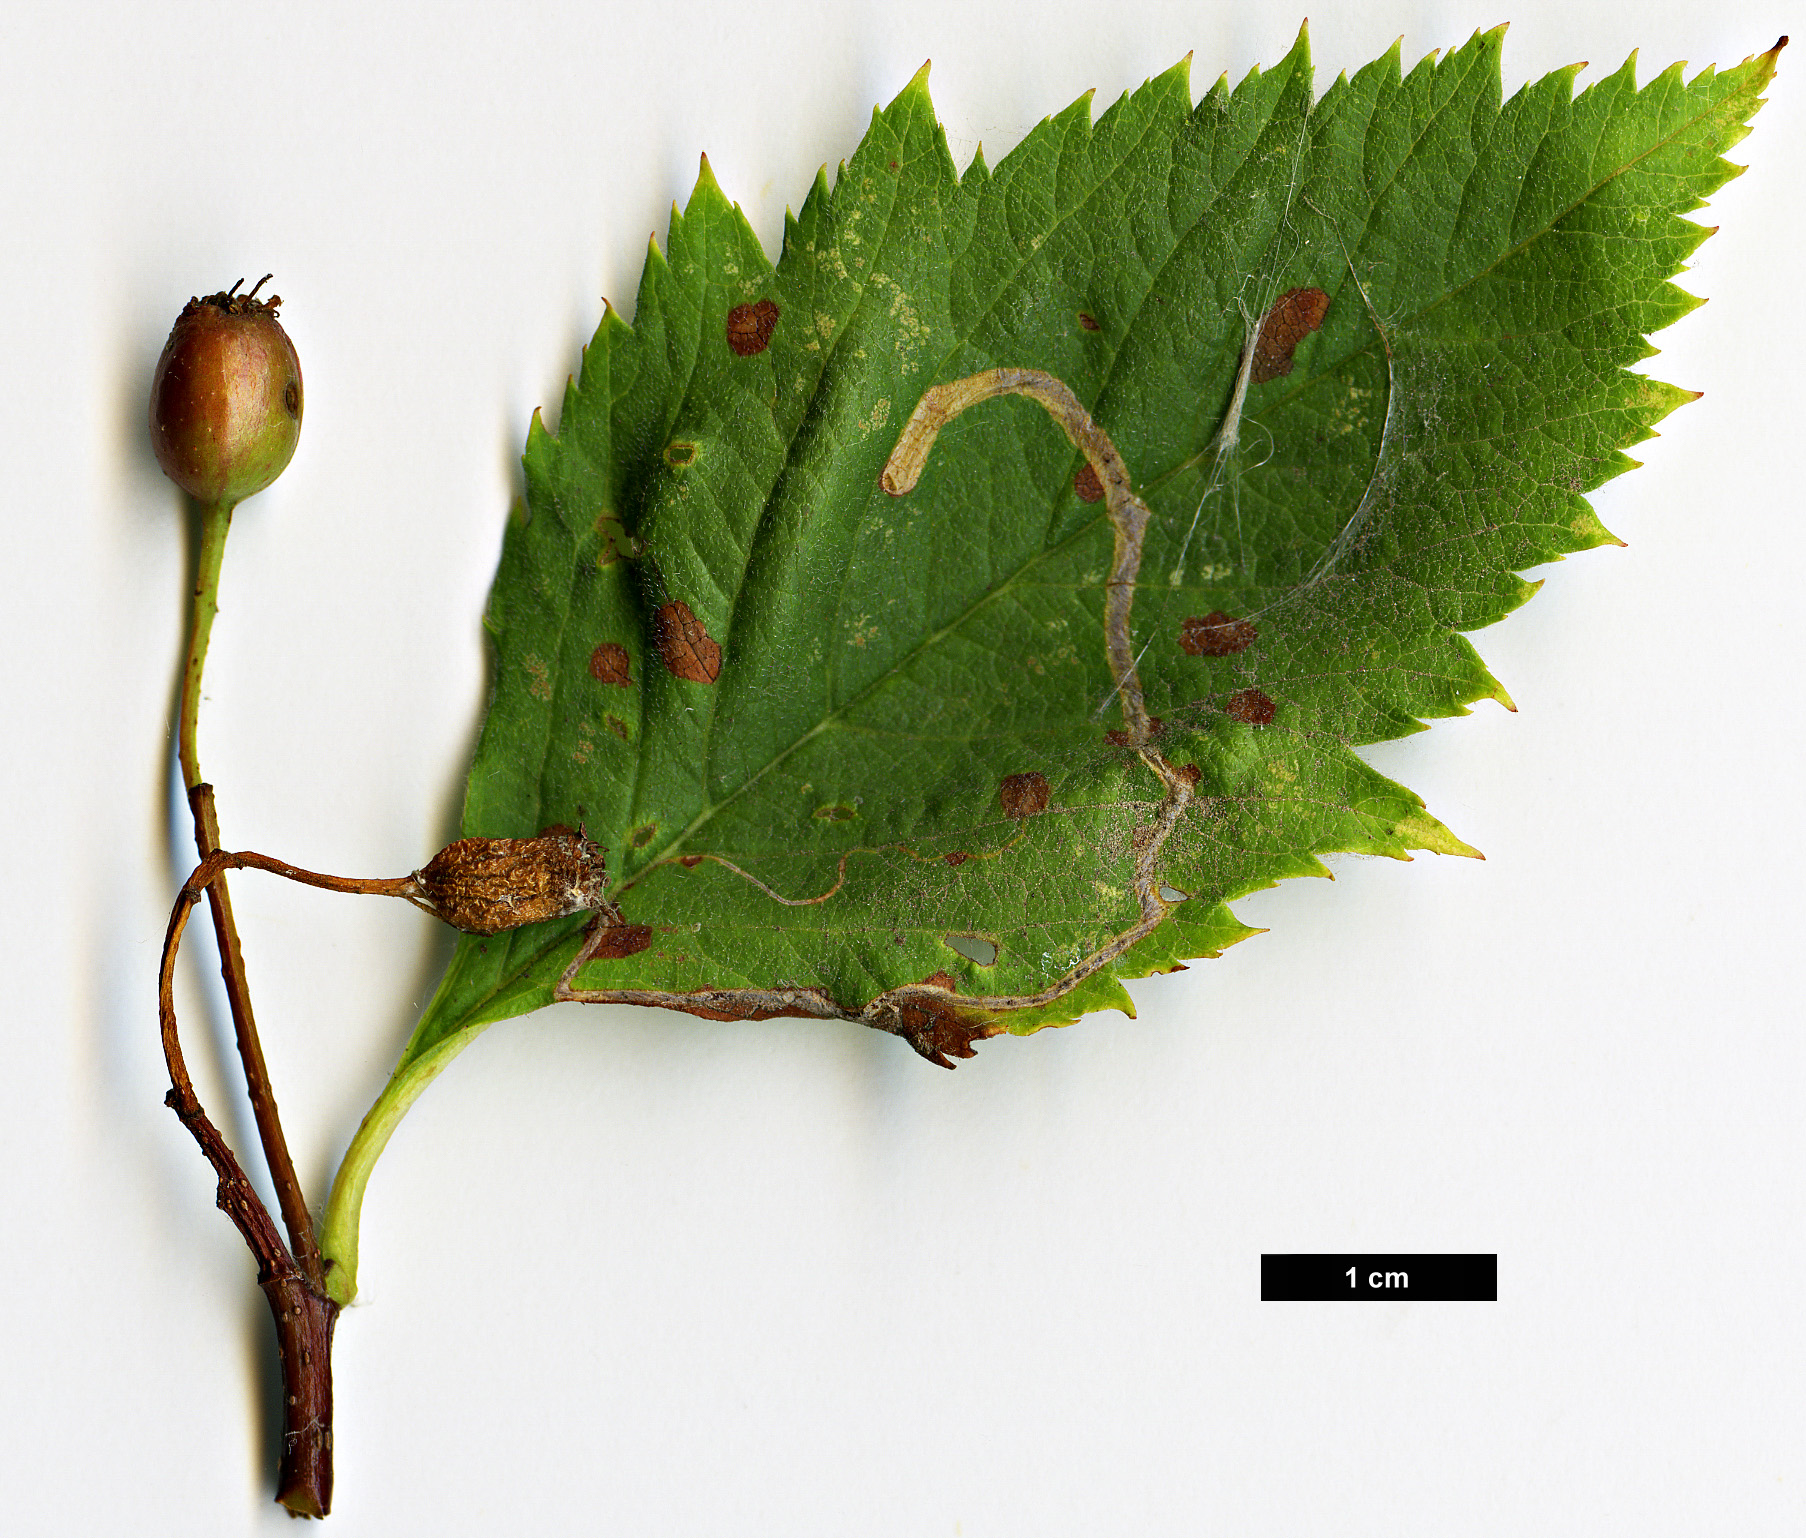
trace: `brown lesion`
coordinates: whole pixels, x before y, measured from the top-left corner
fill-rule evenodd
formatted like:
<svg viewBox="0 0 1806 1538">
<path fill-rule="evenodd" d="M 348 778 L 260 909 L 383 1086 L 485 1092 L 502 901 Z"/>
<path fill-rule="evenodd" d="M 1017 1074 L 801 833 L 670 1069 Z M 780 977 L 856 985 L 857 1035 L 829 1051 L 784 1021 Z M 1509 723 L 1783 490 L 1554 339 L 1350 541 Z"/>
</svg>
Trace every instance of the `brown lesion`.
<svg viewBox="0 0 1806 1538">
<path fill-rule="evenodd" d="M 1005 816 L 1015 819 L 1020 819 L 1041 814 L 1049 805 L 1050 787 L 1047 778 L 1037 770 L 1005 776 L 999 783 L 999 803 Z"/>
<path fill-rule="evenodd" d="M 764 298 L 754 303 L 743 303 L 729 310 L 726 320 L 726 339 L 729 347 L 739 357 L 754 357 L 767 349 L 780 315 L 780 308 L 769 298 Z"/>
<path fill-rule="evenodd" d="M 1233 720 L 1253 726 L 1264 727 L 1272 722 L 1276 714 L 1276 703 L 1260 689 L 1251 687 L 1236 692 L 1228 697 L 1224 707 L 1225 713 Z"/>
<path fill-rule="evenodd" d="M 1251 646 L 1258 637 L 1258 627 L 1252 619 L 1233 617 L 1221 610 L 1214 610 L 1201 617 L 1193 616 L 1183 619 L 1179 633 L 1179 645 L 1183 651 L 1192 656 L 1220 657 L 1239 653 Z"/>
<path fill-rule="evenodd" d="M 1107 729 L 1104 734 L 1104 740 L 1108 745 L 1118 747 L 1129 747 L 1134 746 L 1129 733 L 1122 729 Z M 1165 731 L 1164 718 L 1150 715 L 1147 719 L 1147 735 L 1150 740 L 1159 736 Z"/>
<path fill-rule="evenodd" d="M 695 683 L 712 684 L 718 679 L 721 669 L 722 652 L 719 645 L 684 601 L 670 601 L 656 611 L 653 628 L 655 645 L 665 666 L 675 677 Z"/>
<path fill-rule="evenodd" d="M 591 959 L 600 960 L 622 959 L 649 949 L 653 941 L 653 930 L 648 925 L 621 923 L 600 926 Z"/>
<path fill-rule="evenodd" d="M 967 1059 L 975 1056 L 975 1042 L 1004 1032 L 1004 1024 L 984 1015 L 955 1007 L 952 1002 L 924 993 L 905 998 L 896 1007 L 896 1024 L 890 1028 L 928 1061 L 949 1069 L 955 1068 L 954 1058 Z"/>
<path fill-rule="evenodd" d="M 590 676 L 598 682 L 625 687 L 631 686 L 632 680 L 630 674 L 630 657 L 625 647 L 617 643 L 605 642 L 596 646 L 589 659 L 588 668 Z"/>
<path fill-rule="evenodd" d="M 1321 328 L 1330 303 L 1329 296 L 1317 287 L 1286 289 L 1263 317 L 1254 345 L 1252 383 L 1260 384 L 1288 375 L 1292 370 L 1295 350 L 1305 337 Z"/>
</svg>

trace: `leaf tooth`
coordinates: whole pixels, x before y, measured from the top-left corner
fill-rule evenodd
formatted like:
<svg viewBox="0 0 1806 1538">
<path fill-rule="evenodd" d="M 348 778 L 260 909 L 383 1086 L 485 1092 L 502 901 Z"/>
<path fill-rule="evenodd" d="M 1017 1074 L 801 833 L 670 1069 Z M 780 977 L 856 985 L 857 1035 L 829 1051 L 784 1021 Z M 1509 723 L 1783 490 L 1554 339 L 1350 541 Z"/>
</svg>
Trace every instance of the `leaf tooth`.
<svg viewBox="0 0 1806 1538">
<path fill-rule="evenodd" d="M 1406 815 L 1397 823 L 1393 832 L 1404 848 L 1484 860 L 1483 854 L 1454 835 L 1446 826 L 1425 811 Z M 1407 854 L 1399 858 L 1410 859 Z"/>
<path fill-rule="evenodd" d="M 729 203 L 714 174 L 707 153 L 699 156 L 699 171 L 683 213 L 686 219 L 703 213 L 724 214 L 729 211 Z M 675 222 L 674 218 L 674 244 L 675 240 Z"/>
</svg>

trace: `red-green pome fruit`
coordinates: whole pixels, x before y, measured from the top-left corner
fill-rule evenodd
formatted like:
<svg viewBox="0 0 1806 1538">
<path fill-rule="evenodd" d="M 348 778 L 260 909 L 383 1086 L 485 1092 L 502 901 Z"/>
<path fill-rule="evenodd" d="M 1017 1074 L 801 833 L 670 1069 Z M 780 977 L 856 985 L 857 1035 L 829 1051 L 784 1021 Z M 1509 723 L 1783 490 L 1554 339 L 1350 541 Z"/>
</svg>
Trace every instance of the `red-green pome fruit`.
<svg viewBox="0 0 1806 1538">
<path fill-rule="evenodd" d="M 302 378 L 296 351 L 277 319 L 280 297 L 260 302 L 255 296 L 267 276 L 245 296 L 233 289 L 189 301 L 178 317 L 156 367 L 150 398 L 150 424 L 155 455 L 165 474 L 203 503 L 236 503 L 270 485 L 289 463 L 297 444 L 303 412 Z"/>
</svg>

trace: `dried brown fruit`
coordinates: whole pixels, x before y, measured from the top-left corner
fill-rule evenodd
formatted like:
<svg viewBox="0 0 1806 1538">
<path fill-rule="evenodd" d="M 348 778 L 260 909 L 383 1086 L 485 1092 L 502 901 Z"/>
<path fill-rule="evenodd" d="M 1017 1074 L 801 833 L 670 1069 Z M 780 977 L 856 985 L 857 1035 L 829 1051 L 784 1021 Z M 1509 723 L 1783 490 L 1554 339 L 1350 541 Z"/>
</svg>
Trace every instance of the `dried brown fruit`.
<svg viewBox="0 0 1806 1538">
<path fill-rule="evenodd" d="M 609 883 L 602 849 L 580 833 L 557 826 L 528 839 L 465 838 L 448 845 L 412 877 L 420 896 L 443 921 L 467 933 L 488 935 L 580 912 L 611 909 L 605 894 Z"/>
</svg>

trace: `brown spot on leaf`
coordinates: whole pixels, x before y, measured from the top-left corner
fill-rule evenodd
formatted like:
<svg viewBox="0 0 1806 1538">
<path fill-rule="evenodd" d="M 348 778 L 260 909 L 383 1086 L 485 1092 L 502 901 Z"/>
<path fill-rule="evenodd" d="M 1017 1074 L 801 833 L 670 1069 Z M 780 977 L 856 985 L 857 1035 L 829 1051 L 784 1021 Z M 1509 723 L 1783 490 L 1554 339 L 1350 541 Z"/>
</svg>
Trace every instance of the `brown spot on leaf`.
<svg viewBox="0 0 1806 1538">
<path fill-rule="evenodd" d="M 1130 733 L 1125 729 L 1109 729 L 1105 733 L 1105 742 L 1111 746 L 1124 747 L 1132 746 Z M 1148 716 L 1148 735 L 1150 739 L 1161 735 L 1164 730 L 1163 718 L 1156 716 Z"/>
<path fill-rule="evenodd" d="M 1081 328 L 1089 332 L 1095 332 L 1101 329 L 1100 323 L 1088 312 L 1080 311 L 1077 318 Z"/>
<path fill-rule="evenodd" d="M 756 356 L 767 348 L 780 315 L 779 307 L 768 297 L 753 304 L 741 304 L 729 311 L 726 321 L 726 340 L 733 352 L 740 357 Z"/>
<path fill-rule="evenodd" d="M 705 857 L 700 855 L 681 856 L 679 862 L 685 869 L 693 869 L 701 863 Z"/>
<path fill-rule="evenodd" d="M 619 718 L 612 714 L 606 714 L 604 718 L 606 727 L 624 742 L 629 740 L 629 732 L 625 723 Z"/>
<path fill-rule="evenodd" d="M 1264 726 L 1271 723 L 1276 713 L 1276 706 L 1270 697 L 1257 688 L 1247 688 L 1232 694 L 1226 702 L 1225 710 L 1232 720 L 1255 726 Z"/>
<path fill-rule="evenodd" d="M 843 803 L 833 803 L 821 806 L 815 809 L 812 815 L 816 820 L 842 822 L 854 820 L 859 815 L 853 806 Z"/>
<path fill-rule="evenodd" d="M 1294 288 L 1283 293 L 1264 317 L 1257 335 L 1251 376 L 1253 383 L 1264 383 L 1291 373 L 1295 348 L 1306 336 L 1320 328 L 1329 305 L 1329 297 L 1323 290 L 1315 288 Z"/>
<path fill-rule="evenodd" d="M 968 861 L 972 856 L 961 850 L 943 855 L 944 862 L 951 867 L 956 867 Z"/>
<path fill-rule="evenodd" d="M 1073 485 L 1075 494 L 1085 503 L 1096 503 L 1104 497 L 1104 488 L 1094 467 L 1087 461 L 1075 475 Z"/>
<path fill-rule="evenodd" d="M 916 1051 L 931 1062 L 949 1069 L 954 1068 L 953 1058 L 969 1058 L 975 1055 L 973 1042 L 1002 1032 L 1002 1025 L 960 1010 L 941 1000 L 930 998 L 908 998 L 899 1005 L 896 1030 Z"/>
<path fill-rule="evenodd" d="M 650 926 L 622 924 L 606 926 L 600 930 L 591 950 L 591 960 L 621 959 L 648 949 L 652 944 L 653 932 Z"/>
<path fill-rule="evenodd" d="M 588 666 L 591 677 L 600 682 L 626 687 L 631 685 L 629 654 L 624 647 L 616 643 L 605 642 L 597 646 L 591 654 Z"/>
<path fill-rule="evenodd" d="M 695 442 L 686 440 L 675 440 L 667 444 L 663 452 L 664 461 L 673 468 L 684 468 L 694 463 L 698 455 L 698 447 Z"/>
<path fill-rule="evenodd" d="M 661 657 L 669 671 L 678 678 L 697 683 L 712 684 L 719 676 L 721 664 L 721 649 L 686 603 L 674 600 L 660 607 L 654 619 L 654 638 Z"/>
<path fill-rule="evenodd" d="M 1232 617 L 1223 611 L 1215 610 L 1202 617 L 1188 617 L 1182 621 L 1179 636 L 1180 648 L 1189 655 L 1217 657 L 1235 654 L 1247 649 L 1258 637 L 1258 629 L 1252 620 Z"/>
<path fill-rule="evenodd" d="M 646 847 L 656 837 L 658 826 L 656 822 L 649 822 L 633 829 L 628 841 L 632 848 L 639 849 Z"/>
<path fill-rule="evenodd" d="M 999 783 L 999 801 L 1004 814 L 1012 818 L 1024 818 L 1042 813 L 1048 805 L 1050 788 L 1046 777 L 1038 772 L 1031 771 L 1007 776 Z"/>
<path fill-rule="evenodd" d="M 958 993 L 957 981 L 946 970 L 938 970 L 928 977 L 921 980 L 920 986 L 938 987 L 953 993 Z"/>
<path fill-rule="evenodd" d="M 1202 773 L 1199 765 L 1193 761 L 1177 767 L 1176 772 L 1186 780 L 1188 784 L 1195 787 L 1202 778 Z"/>
</svg>

